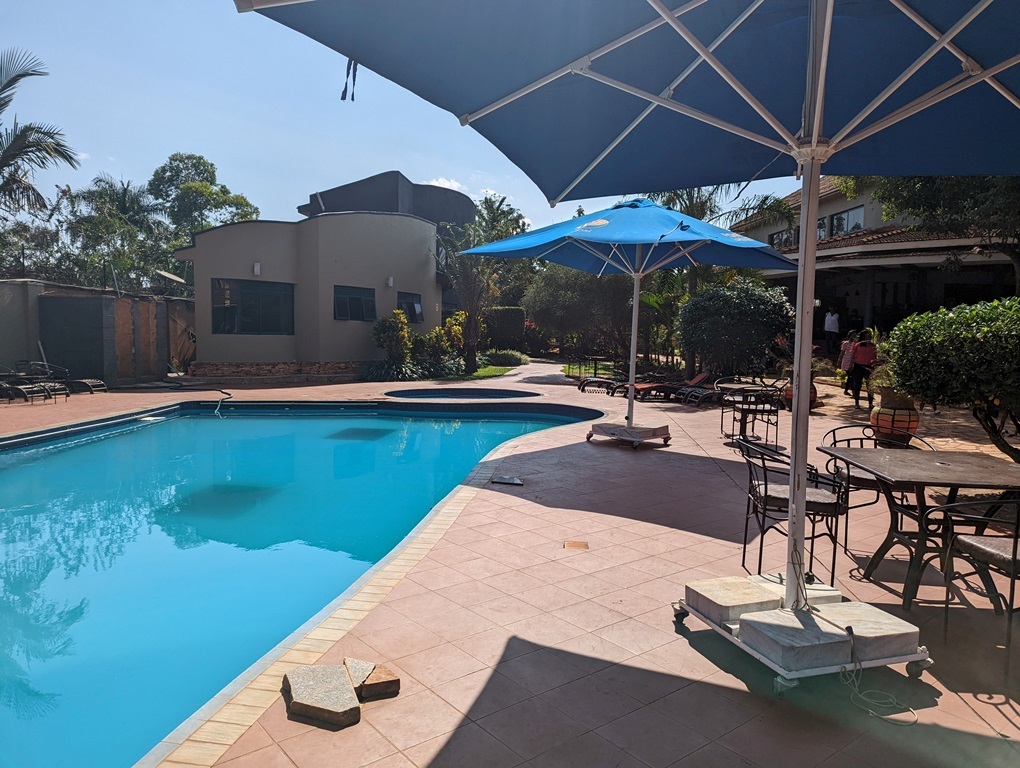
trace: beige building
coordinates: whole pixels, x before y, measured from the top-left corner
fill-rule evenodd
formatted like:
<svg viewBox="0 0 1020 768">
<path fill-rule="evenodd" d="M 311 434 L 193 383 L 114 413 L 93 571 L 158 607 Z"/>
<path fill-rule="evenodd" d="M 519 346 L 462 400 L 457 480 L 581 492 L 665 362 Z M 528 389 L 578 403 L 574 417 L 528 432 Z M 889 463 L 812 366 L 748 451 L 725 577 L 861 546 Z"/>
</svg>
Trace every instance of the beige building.
<svg viewBox="0 0 1020 768">
<path fill-rule="evenodd" d="M 402 308 L 416 331 L 425 332 L 441 323 L 442 287 L 437 283 L 435 259 L 436 224 L 410 214 L 371 212 L 322 213 L 299 222 L 251 221 L 221 226 L 195 235 L 193 246 L 176 252 L 176 258 L 194 263 L 195 323 L 198 361 L 227 363 L 365 361 L 384 357 L 371 336 L 375 319 Z"/>
</svg>

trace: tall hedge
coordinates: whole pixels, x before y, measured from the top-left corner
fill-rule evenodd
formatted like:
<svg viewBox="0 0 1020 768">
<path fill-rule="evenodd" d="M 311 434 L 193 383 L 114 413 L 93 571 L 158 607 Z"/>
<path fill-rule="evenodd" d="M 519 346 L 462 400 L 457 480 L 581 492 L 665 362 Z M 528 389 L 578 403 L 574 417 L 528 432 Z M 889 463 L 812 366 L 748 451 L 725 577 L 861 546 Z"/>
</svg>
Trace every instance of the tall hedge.
<svg viewBox="0 0 1020 768">
<path fill-rule="evenodd" d="M 493 307 L 487 311 L 485 316 L 489 339 L 489 347 L 497 349 L 512 349 L 521 351 L 525 330 L 525 310 L 521 307 Z"/>
<path fill-rule="evenodd" d="M 888 346 L 896 389 L 926 403 L 968 405 L 995 445 L 1015 461 L 1020 462 L 1020 449 L 1009 444 L 999 430 L 1003 415 L 1016 429 L 1020 405 L 1020 296 L 913 315 L 900 322 L 890 334 Z"/>
<path fill-rule="evenodd" d="M 792 328 L 793 310 L 781 289 L 768 287 L 756 280 L 738 279 L 725 286 L 711 286 L 703 289 L 684 304 L 680 311 L 679 341 L 685 353 L 693 352 L 700 358 L 701 368 L 723 374 L 760 374 L 769 366 L 777 337 L 785 338 Z"/>
</svg>

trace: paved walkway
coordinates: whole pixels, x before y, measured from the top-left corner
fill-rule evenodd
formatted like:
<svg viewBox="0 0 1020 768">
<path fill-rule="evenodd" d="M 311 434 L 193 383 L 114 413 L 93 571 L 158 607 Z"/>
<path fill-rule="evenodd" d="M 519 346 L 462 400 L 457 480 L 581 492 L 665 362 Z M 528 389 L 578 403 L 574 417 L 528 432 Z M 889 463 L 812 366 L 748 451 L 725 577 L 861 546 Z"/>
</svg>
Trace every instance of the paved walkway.
<svg viewBox="0 0 1020 768">
<path fill-rule="evenodd" d="M 1003 692 L 1002 622 L 979 595 L 965 591 L 950 624 L 950 645 L 942 644 L 939 574 L 929 571 L 912 612 L 899 608 L 905 564 L 902 550 L 880 566 L 873 582 L 862 581 L 859 569 L 887 531 L 888 513 L 880 504 L 852 512 L 849 555 L 839 552 L 835 580 L 844 595 L 880 606 L 919 625 L 937 665 L 920 680 L 907 679 L 901 666 L 865 671 L 861 688 L 886 691 L 917 712 L 918 724 L 903 728 L 856 708 L 836 676 L 806 680 L 780 700 L 771 695 L 772 673 L 693 618 L 677 629 L 669 605 L 691 580 L 739 574 L 745 503 L 746 467 L 719 435 L 719 412 L 651 401 L 636 405 L 638 423 L 670 423 L 671 446 L 626 447 L 596 438 L 585 443 L 586 424 L 557 427 L 518 439 L 491 455 L 433 518 L 416 542 L 376 574 L 348 604 L 309 633 L 177 746 L 168 743 L 163 767 L 213 764 L 227 768 L 418 767 L 651 768 L 965 766 L 1020 765 L 1020 710 L 1016 696 L 1020 657 L 1014 648 L 1012 698 Z M 344 655 L 386 663 L 402 676 L 399 697 L 365 705 L 361 724 L 336 732 L 287 717 L 279 691 L 279 677 L 296 663 L 339 663 Z M 25 430 L 184 399 L 213 399 L 218 393 L 148 392 L 73 396 L 67 403 L 0 407 L 0 433 Z M 626 401 L 577 390 L 561 380 L 553 366 L 533 363 L 498 381 L 500 387 L 524 387 L 556 400 L 599 408 L 619 418 Z M 377 398 L 387 385 L 360 384 L 235 391 L 239 399 L 345 400 Z M 773 533 L 765 540 L 765 569 L 782 571 L 786 539 Z M 812 443 L 839 422 L 825 415 L 835 403 L 811 417 Z M 524 487 L 489 484 L 491 474 L 519 476 Z M 814 572 L 827 579 L 828 543 Z M 566 541 L 586 541 L 588 550 L 563 548 Z M 896 722 L 908 722 L 909 714 L 897 708 Z"/>
</svg>

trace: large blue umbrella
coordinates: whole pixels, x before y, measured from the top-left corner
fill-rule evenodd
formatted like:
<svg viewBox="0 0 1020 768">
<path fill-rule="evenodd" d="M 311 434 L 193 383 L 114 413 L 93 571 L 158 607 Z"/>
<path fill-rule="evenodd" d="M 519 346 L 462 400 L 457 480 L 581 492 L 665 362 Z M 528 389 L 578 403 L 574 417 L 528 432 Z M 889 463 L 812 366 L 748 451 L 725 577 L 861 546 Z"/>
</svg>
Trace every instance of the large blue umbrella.
<svg viewBox="0 0 1020 768">
<path fill-rule="evenodd" d="M 605 210 L 575 218 L 471 249 L 464 253 L 479 255 L 540 258 L 594 274 L 630 274 L 633 278 L 633 295 L 628 396 L 627 427 L 633 427 L 639 301 L 641 280 L 643 276 L 664 268 L 691 265 L 706 265 L 771 269 L 796 269 L 796 265 L 763 243 L 643 199 L 624 201 Z"/>
<path fill-rule="evenodd" d="M 253 9 L 333 48 L 455 115 L 481 133 L 535 181 L 551 202 L 799 174 L 803 177 L 792 439 L 792 481 L 787 589 L 788 605 L 799 605 L 803 541 L 818 185 L 822 164 L 828 173 L 865 175 L 1020 174 L 1020 1 L 1004 0 L 690 0 L 669 7 L 661 0 L 518 0 L 508 3 L 460 0 L 234 0 L 240 10 Z"/>
</svg>

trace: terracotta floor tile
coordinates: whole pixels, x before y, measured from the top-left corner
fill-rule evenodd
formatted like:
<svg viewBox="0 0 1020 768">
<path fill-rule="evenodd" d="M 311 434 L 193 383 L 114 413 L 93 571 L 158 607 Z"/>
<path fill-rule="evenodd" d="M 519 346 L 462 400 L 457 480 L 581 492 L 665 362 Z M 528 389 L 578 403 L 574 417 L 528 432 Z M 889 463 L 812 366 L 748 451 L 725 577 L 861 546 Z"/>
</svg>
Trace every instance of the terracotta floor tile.
<svg viewBox="0 0 1020 768">
<path fill-rule="evenodd" d="M 449 732 L 463 724 L 464 719 L 461 713 L 432 691 L 423 691 L 406 698 L 402 695 L 394 699 L 388 700 L 384 705 L 363 713 L 363 719 L 366 720 L 399 749 L 403 750 Z"/>
<path fill-rule="evenodd" d="M 537 615 L 542 612 L 538 608 L 514 597 L 507 595 L 502 597 L 472 606 L 471 610 L 498 625 L 503 626 Z"/>
<path fill-rule="evenodd" d="M 225 768 L 295 768 L 295 765 L 278 745 L 269 746 L 236 758 L 225 763 L 216 764 Z"/>
<path fill-rule="evenodd" d="M 664 601 L 649 597 L 633 589 L 624 589 L 593 598 L 593 602 L 602 605 L 628 617 L 635 617 L 661 607 L 669 607 L 669 604 Z"/>
<path fill-rule="evenodd" d="M 439 645 L 444 641 L 442 637 L 429 631 L 421 625 L 414 622 L 363 635 L 362 640 L 387 660 L 400 658 L 416 652 Z"/>
<path fill-rule="evenodd" d="M 531 697 L 532 693 L 495 670 L 487 668 L 435 687 L 434 691 L 472 720 L 478 720 L 488 715 Z"/>
<path fill-rule="evenodd" d="M 724 696 L 712 685 L 698 681 L 654 702 L 651 706 L 661 713 L 694 730 L 713 741 L 750 720 L 760 713 L 756 709 L 744 706 Z"/>
<path fill-rule="evenodd" d="M 591 676 L 586 676 L 541 694 L 542 698 L 573 719 L 590 729 L 594 729 L 642 707 L 642 703 L 606 682 Z"/>
<path fill-rule="evenodd" d="M 481 580 L 499 574 L 514 570 L 509 566 L 504 564 L 490 559 L 486 557 L 480 557 L 476 556 L 474 559 L 463 562 L 452 567 L 475 580 Z"/>
<path fill-rule="evenodd" d="M 672 768 L 760 768 L 759 764 L 716 743 L 710 743 L 669 766 Z M 822 764 L 828 768 L 867 768 L 862 764 L 857 767 L 851 765 L 841 766 L 834 765 L 830 767 L 827 762 Z"/>
<path fill-rule="evenodd" d="M 556 609 L 551 615 L 567 621 L 586 631 L 590 632 L 627 619 L 625 615 L 593 601 L 586 601 Z"/>
<path fill-rule="evenodd" d="M 636 757 L 654 768 L 666 768 L 688 754 L 706 745 L 709 741 L 696 732 L 668 718 L 650 707 L 646 706 L 598 728 L 596 733 L 631 755 Z"/>
<path fill-rule="evenodd" d="M 405 624 L 411 621 L 408 617 L 383 604 L 377 606 L 350 631 L 351 635 L 359 636 Z"/>
<path fill-rule="evenodd" d="M 585 728 L 539 698 L 531 698 L 481 719 L 478 724 L 496 738 L 525 759 L 533 758 L 579 736 L 585 732 Z"/>
<path fill-rule="evenodd" d="M 431 591 L 426 591 L 409 597 L 386 601 L 387 606 L 412 619 L 436 614 L 459 607 L 455 602 Z"/>
<path fill-rule="evenodd" d="M 467 608 L 458 608 L 458 609 L 422 618 L 416 623 L 447 641 L 452 641 L 494 628 L 495 624 Z"/>
<path fill-rule="evenodd" d="M 595 630 L 595 634 L 638 654 L 646 652 L 675 640 L 675 634 L 648 625 L 635 619 L 629 618 L 608 626 Z"/>
<path fill-rule="evenodd" d="M 319 768 L 326 765 L 336 768 L 357 768 L 397 752 L 396 748 L 371 725 L 363 720 L 355 725 L 335 731 L 318 729 L 281 741 L 280 746 L 297 768 Z"/>
<path fill-rule="evenodd" d="M 547 584 L 542 586 L 519 593 L 516 597 L 544 611 L 551 611 L 580 602 L 585 599 L 580 596 L 551 584 Z"/>
<path fill-rule="evenodd" d="M 407 577 L 433 591 L 469 581 L 470 577 L 450 567 L 444 565 L 419 573 L 411 573 Z"/>
<path fill-rule="evenodd" d="M 256 722 L 238 739 L 231 746 L 220 758 L 217 763 L 222 763 L 264 748 L 274 744 L 273 740 L 265 730 Z"/>
<path fill-rule="evenodd" d="M 505 573 L 490 577 L 484 580 L 483 583 L 489 586 L 497 589 L 506 594 L 515 595 L 526 590 L 532 589 L 543 586 L 544 582 L 542 580 L 526 574 L 521 571 L 510 571 Z"/>
<path fill-rule="evenodd" d="M 468 723 L 453 731 L 410 748 L 405 753 L 416 765 L 422 768 L 511 768 L 523 763 L 523 758 L 475 723 Z"/>
<path fill-rule="evenodd" d="M 579 575 L 579 576 L 559 582 L 557 586 L 587 599 L 610 593 L 619 590 L 620 586 L 592 575 Z"/>
<path fill-rule="evenodd" d="M 495 669 L 511 680 L 533 693 L 538 694 L 580 678 L 586 674 L 584 670 L 573 664 L 561 654 L 547 648 L 542 648 L 538 650 L 501 663 Z"/>
<path fill-rule="evenodd" d="M 660 666 L 639 657 L 633 657 L 624 662 L 611 665 L 595 673 L 595 677 L 616 687 L 620 690 L 646 704 L 653 702 L 693 682 L 686 678 L 670 674 Z"/>
<path fill-rule="evenodd" d="M 548 613 L 542 613 L 532 617 L 506 625 L 506 628 L 522 639 L 544 646 L 549 646 L 582 634 L 583 630 L 576 625 Z"/>
<path fill-rule="evenodd" d="M 635 654 L 594 634 L 584 633 L 575 637 L 557 644 L 549 649 L 554 652 L 563 653 L 569 662 L 589 674 L 602 669 L 613 664 L 622 662 L 630 658 Z"/>
<path fill-rule="evenodd" d="M 572 740 L 553 748 L 525 764 L 528 768 L 646 768 L 645 764 L 630 756 L 593 732 L 589 732 Z"/>
<path fill-rule="evenodd" d="M 480 670 L 485 666 L 482 662 L 454 645 L 447 643 L 400 658 L 400 665 L 424 685 L 430 688 Z"/>
<path fill-rule="evenodd" d="M 259 718 L 258 723 L 274 741 L 279 742 L 287 738 L 301 734 L 311 730 L 314 726 L 289 719 L 284 701 L 281 697 L 271 705 L 263 715 Z"/>
<path fill-rule="evenodd" d="M 541 647 L 534 643 L 520 639 L 511 632 L 502 627 L 484 632 L 454 641 L 454 645 L 462 649 L 489 666 L 494 666 L 503 661 L 534 651 Z"/>
</svg>

